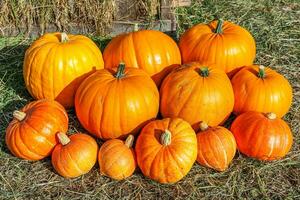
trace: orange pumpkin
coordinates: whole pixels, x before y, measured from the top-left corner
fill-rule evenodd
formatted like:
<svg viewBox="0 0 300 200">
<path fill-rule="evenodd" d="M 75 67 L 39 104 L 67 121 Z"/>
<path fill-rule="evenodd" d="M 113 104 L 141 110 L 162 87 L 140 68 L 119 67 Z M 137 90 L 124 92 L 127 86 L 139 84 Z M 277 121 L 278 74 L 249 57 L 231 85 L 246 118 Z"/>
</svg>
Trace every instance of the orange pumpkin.
<svg viewBox="0 0 300 200">
<path fill-rule="evenodd" d="M 55 147 L 52 153 L 52 164 L 54 168 L 61 176 L 69 178 L 73 178 L 88 173 L 92 168 L 95 164 L 97 160 L 98 146 L 95 140 L 90 136 L 86 134 L 78 133 L 74 134 L 69 137 L 65 134 L 60 131 L 57 135 L 59 142 Z"/>
<path fill-rule="evenodd" d="M 38 100 L 28 104 L 19 111 L 14 111 L 13 114 L 14 119 L 10 123 L 6 130 L 6 136 L 5 138 L 8 149 L 12 152 L 12 154 L 20 158 L 28 160 L 39 160 L 44 158 L 50 155 L 53 149 L 57 142 L 55 135 L 58 131 L 67 131 L 68 127 L 68 116 L 63 106 L 56 102 L 52 100 Z"/>
<path fill-rule="evenodd" d="M 197 140 L 195 132 L 187 122 L 179 118 L 164 118 L 166 119 L 152 121 L 145 126 L 138 137 L 136 145 L 136 152 L 138 165 L 144 175 L 149 178 L 162 183 L 173 183 L 178 181 L 184 177 L 190 170 L 197 157 Z"/>
<path fill-rule="evenodd" d="M 146 122 L 156 117 L 159 107 L 159 94 L 155 84 L 150 77 L 142 70 L 134 68 L 126 68 L 123 63 L 119 65 L 118 69 L 110 70 L 104 69 L 96 72 L 83 81 L 77 91 L 75 99 L 76 114 L 83 127 L 96 136 L 105 139 L 124 137 L 130 134 L 136 134 Z"/>
<path fill-rule="evenodd" d="M 258 66 L 254 65 L 252 66 L 246 67 L 236 74 L 231 80 L 234 92 L 235 99 L 234 112 L 236 114 L 240 114 L 249 111 L 254 111 L 266 113 L 269 112 L 273 112 L 279 117 L 283 117 L 288 111 L 291 105 L 292 101 L 292 88 L 288 81 L 281 75 L 275 71 L 269 68 L 265 68 L 264 66 Z"/>
<path fill-rule="evenodd" d="M 142 69 L 146 71 L 153 79 L 158 86 L 169 71 L 170 65 L 177 64 L 181 64 L 181 57 L 179 49 L 176 43 L 167 35 L 159 31 L 151 30 L 140 30 L 142 31 L 137 31 L 126 34 L 122 34 L 112 39 L 105 49 L 103 53 L 103 57 L 105 62 L 105 68 L 110 68 L 117 67 L 120 62 L 125 62 L 126 65 L 133 67 Z"/>
<path fill-rule="evenodd" d="M 124 143 L 121 139 L 112 139 L 105 142 L 101 147 L 99 151 L 98 157 L 98 161 L 100 166 L 100 170 L 101 174 L 103 174 L 107 176 L 117 180 L 121 180 L 126 178 L 130 176 L 134 173 L 136 166 L 136 161 L 134 149 L 132 148 L 134 137 L 131 135 L 129 135 Z"/>
<path fill-rule="evenodd" d="M 93 69 L 100 69 L 104 67 L 102 55 L 95 43 L 94 43 L 88 38 L 82 35 L 68 35 L 64 33 L 47 33 L 34 42 L 27 50 L 25 54 L 23 69 L 23 74 L 26 86 L 30 94 L 36 99 L 41 99 L 45 98 L 50 99 L 54 99 L 61 103 L 64 106 L 68 108 L 73 106 L 75 93 L 79 85 Z"/>
<path fill-rule="evenodd" d="M 257 112 L 251 111 L 244 113 L 237 117 L 231 126 L 231 130 L 235 137 L 239 151 L 248 156 L 261 160 L 266 160 L 268 161 L 280 159 L 288 153 L 291 148 L 293 140 L 293 137 L 290 129 L 286 122 L 279 118 L 277 118 L 275 113 L 270 113 L 264 114 Z"/>
<path fill-rule="evenodd" d="M 219 126 L 213 127 L 209 127 L 205 122 L 201 122 L 200 125 L 201 132 L 197 133 L 198 151 L 197 161 L 200 164 L 207 167 L 212 168 L 218 171 L 223 171 L 227 169 L 234 156 L 236 152 L 236 142 L 234 137 L 232 133 L 227 129 L 223 127 Z"/>
<path fill-rule="evenodd" d="M 196 129 L 201 121 L 207 122 L 210 126 L 214 126 L 218 125 L 226 120 L 232 111 L 234 103 L 234 97 L 232 87 L 229 79 L 223 71 L 214 67 L 214 65 L 210 65 L 198 63 L 189 63 L 173 70 L 165 79 L 160 89 L 161 101 L 161 105 L 160 110 L 163 117 L 179 117 L 187 121 Z"/>
<path fill-rule="evenodd" d="M 227 21 L 217 20 L 207 24 L 199 24 L 191 28 L 184 33 L 180 39 L 179 46 L 181 51 L 183 63 L 194 61 L 208 61 L 216 64 L 216 68 L 217 67 L 224 70 L 230 77 L 240 68 L 247 65 L 251 65 L 253 63 L 256 53 L 256 46 L 255 41 L 249 32 L 243 28 L 237 25 Z"/>
</svg>

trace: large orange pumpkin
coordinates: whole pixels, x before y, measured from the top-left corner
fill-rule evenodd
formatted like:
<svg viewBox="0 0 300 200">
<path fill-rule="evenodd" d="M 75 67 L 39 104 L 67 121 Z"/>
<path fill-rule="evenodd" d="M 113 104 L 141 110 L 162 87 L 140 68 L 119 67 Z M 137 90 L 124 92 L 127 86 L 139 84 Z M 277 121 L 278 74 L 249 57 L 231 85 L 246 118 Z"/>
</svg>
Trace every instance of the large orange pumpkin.
<svg viewBox="0 0 300 200">
<path fill-rule="evenodd" d="M 52 100 L 38 100 L 28 104 L 19 111 L 14 111 L 13 114 L 14 119 L 10 123 L 6 130 L 6 136 L 5 138 L 7 146 L 12 153 L 16 156 L 28 160 L 39 160 L 44 158 L 50 155 L 53 149 L 57 142 L 55 135 L 58 131 L 67 131 L 68 127 L 68 116 L 63 106 L 56 102 Z"/>
<path fill-rule="evenodd" d="M 221 126 L 209 127 L 205 122 L 201 122 L 200 127 L 201 131 L 197 133 L 198 151 L 197 161 L 202 165 L 219 171 L 223 171 L 227 169 L 234 156 L 236 152 L 236 142 L 234 137 L 232 133 L 227 129 Z"/>
<path fill-rule="evenodd" d="M 125 68 L 125 64 L 120 64 L 117 70 L 106 69 L 100 70 L 91 75 L 86 79 L 83 82 L 78 89 L 76 95 L 75 100 L 76 114 L 83 127 L 96 136 L 105 139 L 109 139 L 123 137 L 131 133 L 134 134 L 138 132 L 146 122 L 156 117 L 159 107 L 159 94 L 156 86 L 152 79 L 143 70 L 134 68 Z"/>
<path fill-rule="evenodd" d="M 279 118 L 277 118 L 275 113 L 270 113 L 264 114 L 257 112 L 250 111 L 245 113 L 244 113 L 237 117 L 231 126 L 231 130 L 235 137 L 237 144 L 239 150 L 244 154 L 251 157 L 261 160 L 276 160 L 281 158 L 285 156 L 291 148 L 293 140 L 293 137 L 290 129 L 286 122 Z"/>
<path fill-rule="evenodd" d="M 98 146 L 95 140 L 90 136 L 86 134 L 78 133 L 74 134 L 69 137 L 60 131 L 57 135 L 59 142 L 55 147 L 52 153 L 52 164 L 54 168 L 61 176 L 71 178 L 77 177 L 84 174 L 88 173 L 95 164 L 97 160 Z"/>
<path fill-rule="evenodd" d="M 164 117 L 179 117 L 187 121 L 197 130 L 200 122 L 203 121 L 207 122 L 210 126 L 214 126 L 218 125 L 226 120 L 232 111 L 234 103 L 234 97 L 232 87 L 229 79 L 223 71 L 214 67 L 214 65 L 210 65 L 198 63 L 189 63 L 173 70 L 164 80 L 160 89 L 161 101 L 161 105 L 160 109 L 161 113 Z"/>
<path fill-rule="evenodd" d="M 216 64 L 217 67 L 224 70 L 230 77 L 241 67 L 252 64 L 255 58 L 256 50 L 255 41 L 249 32 L 243 28 L 237 25 L 227 21 L 217 20 L 207 24 L 199 24 L 189 29 L 184 33 L 180 39 L 179 46 L 181 51 L 183 63 L 194 61 L 209 61 Z"/>
<path fill-rule="evenodd" d="M 176 43 L 167 35 L 161 32 L 153 30 L 140 30 L 142 31 L 137 31 L 126 34 L 122 34 L 112 39 L 105 49 L 103 53 L 103 57 L 105 62 L 105 68 L 110 68 L 118 66 L 120 62 L 125 62 L 126 65 L 129 66 L 142 69 L 146 71 L 153 79 L 157 85 L 161 85 L 160 84 L 163 78 L 167 75 L 170 70 L 170 65 L 177 64 L 181 64 L 181 57 L 179 49 Z"/>
<path fill-rule="evenodd" d="M 50 99 L 54 99 L 61 103 L 64 106 L 68 108 L 73 106 L 75 93 L 79 85 L 89 73 L 95 69 L 100 69 L 104 67 L 102 55 L 95 43 L 94 43 L 88 38 L 82 35 L 68 35 L 64 33 L 49 33 L 44 35 L 34 42 L 27 50 L 25 54 L 23 69 L 23 74 L 26 86 L 31 95 L 36 99 L 41 99 L 45 98 Z"/>
<path fill-rule="evenodd" d="M 136 166 L 136 159 L 134 149 L 132 148 L 134 137 L 131 135 L 129 135 L 124 143 L 121 139 L 112 139 L 105 142 L 101 147 L 98 154 L 98 160 L 101 174 L 103 174 L 107 176 L 117 180 L 121 180 L 126 178 L 130 176 L 134 173 Z"/>
<path fill-rule="evenodd" d="M 273 112 L 279 117 L 283 117 L 288 111 L 291 105 L 292 101 L 292 88 L 288 81 L 281 75 L 275 71 L 269 68 L 265 68 L 264 66 L 258 66 L 254 65 L 252 66 L 246 67 L 238 72 L 231 80 L 233 88 L 235 98 L 234 113 L 239 114 L 249 111 L 254 111 L 266 113 L 269 112 Z"/>
<path fill-rule="evenodd" d="M 138 137 L 135 149 L 136 151 L 138 165 L 144 175 L 152 179 L 161 183 L 173 183 L 178 181 L 184 177 L 190 170 L 197 157 L 197 140 L 195 132 L 187 122 L 179 118 L 164 118 L 166 119 L 153 121 L 147 124 L 142 130 Z"/>
</svg>

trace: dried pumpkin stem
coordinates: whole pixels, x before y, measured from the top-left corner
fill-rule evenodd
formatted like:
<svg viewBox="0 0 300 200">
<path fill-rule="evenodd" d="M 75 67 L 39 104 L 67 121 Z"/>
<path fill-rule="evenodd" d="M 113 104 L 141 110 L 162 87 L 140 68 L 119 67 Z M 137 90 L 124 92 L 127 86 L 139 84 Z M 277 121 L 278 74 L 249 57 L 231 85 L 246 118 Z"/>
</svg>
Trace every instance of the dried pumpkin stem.
<svg viewBox="0 0 300 200">
<path fill-rule="evenodd" d="M 202 121 L 201 123 L 200 121 L 200 125 L 198 126 L 200 126 L 200 130 L 203 131 L 207 130 L 209 126 L 208 125 L 207 123 Z"/>
<path fill-rule="evenodd" d="M 125 65 L 125 63 L 123 62 L 121 62 L 118 67 L 117 72 L 115 76 L 118 80 L 119 79 L 123 77 L 124 77 L 125 73 L 124 75 Z"/>
<path fill-rule="evenodd" d="M 266 115 L 268 119 L 273 120 L 277 118 L 275 117 L 277 117 L 275 113 L 269 112 L 271 113 L 267 113 Z"/>
<path fill-rule="evenodd" d="M 208 77 L 209 76 L 209 72 L 208 67 L 202 67 L 201 69 L 200 67 L 199 74 L 203 77 Z"/>
<path fill-rule="evenodd" d="M 258 77 L 263 79 L 264 78 L 266 77 L 265 71 L 265 67 L 262 65 L 260 65 L 259 68 Z"/>
<path fill-rule="evenodd" d="M 160 141 L 162 145 L 166 146 L 171 144 L 171 133 L 167 128 L 161 136 Z"/>
<path fill-rule="evenodd" d="M 19 121 L 21 121 L 25 119 L 26 115 L 26 113 L 21 111 L 15 110 L 13 113 L 13 117 Z"/>
<path fill-rule="evenodd" d="M 223 20 L 219 19 L 217 23 L 217 26 L 215 30 L 215 33 L 220 34 L 222 33 Z"/>
<path fill-rule="evenodd" d="M 60 144 L 65 145 L 67 145 L 70 141 L 69 137 L 64 133 L 62 132 L 58 132 L 57 135 L 58 139 Z"/>
<path fill-rule="evenodd" d="M 69 39 L 66 33 L 62 32 L 61 35 L 61 42 L 64 43 L 68 42 L 69 40 Z"/>
<path fill-rule="evenodd" d="M 133 145 L 134 140 L 134 136 L 133 135 L 129 135 L 126 139 L 125 141 L 125 145 L 129 148 L 131 148 Z"/>
</svg>

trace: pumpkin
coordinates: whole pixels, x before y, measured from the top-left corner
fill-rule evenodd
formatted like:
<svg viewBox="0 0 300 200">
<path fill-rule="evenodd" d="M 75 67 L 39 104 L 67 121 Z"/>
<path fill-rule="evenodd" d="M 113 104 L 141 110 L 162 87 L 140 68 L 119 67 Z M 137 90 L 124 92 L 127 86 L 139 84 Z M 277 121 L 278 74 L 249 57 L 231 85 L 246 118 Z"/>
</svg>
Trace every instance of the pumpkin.
<svg viewBox="0 0 300 200">
<path fill-rule="evenodd" d="M 125 68 L 124 63 L 121 63 L 117 69 L 105 69 L 97 71 L 84 80 L 78 89 L 75 98 L 75 105 L 77 117 L 85 129 L 97 137 L 104 139 L 123 138 L 130 134 L 136 134 L 143 126 L 146 122 L 156 117 L 159 107 L 159 93 L 153 80 L 143 70 L 134 68 Z"/>
<path fill-rule="evenodd" d="M 254 111 L 266 113 L 269 112 L 273 112 L 280 118 L 284 116 L 288 111 L 291 105 L 292 101 L 292 88 L 288 81 L 281 75 L 275 71 L 267 67 L 254 65 L 246 67 L 236 74 L 231 80 L 233 88 L 235 98 L 234 113 L 238 115 L 239 114 L 249 111 Z"/>
<path fill-rule="evenodd" d="M 88 173 L 92 168 L 95 164 L 97 160 L 98 146 L 95 140 L 90 136 L 86 134 L 80 133 L 72 134 L 69 138 L 65 133 L 60 132 L 56 134 L 59 142 L 55 147 L 52 153 L 52 164 L 57 173 L 64 177 L 71 178 L 77 177 L 84 174 Z"/>
<path fill-rule="evenodd" d="M 63 106 L 56 102 L 52 100 L 38 100 L 28 104 L 20 110 L 13 111 L 13 120 L 9 124 L 6 130 L 6 134 L 5 139 L 7 146 L 11 153 L 17 157 L 28 160 L 39 160 L 44 158 L 50 155 L 54 147 L 57 143 L 55 135 L 58 131 L 67 131 L 68 127 L 68 116 Z"/>
<path fill-rule="evenodd" d="M 173 70 L 165 79 L 160 89 L 161 101 L 161 105 L 160 110 L 163 117 L 178 117 L 187 121 L 197 130 L 201 121 L 205 121 L 211 126 L 216 126 L 225 121 L 232 111 L 234 103 L 234 97 L 232 87 L 229 78 L 225 75 L 227 74 L 213 65 L 202 63 L 198 63 L 194 62 L 192 63 L 186 64 Z"/>
<path fill-rule="evenodd" d="M 124 143 L 121 139 L 112 139 L 105 142 L 101 147 L 99 151 L 98 158 L 100 169 L 101 174 L 102 174 L 117 180 L 121 180 L 126 178 L 132 175 L 135 170 L 136 166 L 136 161 L 134 149 L 132 148 L 134 137 L 135 136 L 129 135 Z"/>
<path fill-rule="evenodd" d="M 173 64 L 181 64 L 181 57 L 179 49 L 176 43 L 167 35 L 159 31 L 153 30 L 143 30 L 139 31 L 135 31 L 127 34 L 122 34 L 112 39 L 109 43 L 104 50 L 103 55 L 104 60 L 105 64 L 105 68 L 110 68 L 117 67 L 120 62 L 125 62 L 126 65 L 133 67 L 142 69 L 146 71 L 153 79 L 158 86 L 171 69 Z"/>
<path fill-rule="evenodd" d="M 293 137 L 290 129 L 286 122 L 279 118 L 277 118 L 275 113 L 269 113 L 265 114 L 253 111 L 249 111 L 242 114 L 237 117 L 231 126 L 231 130 L 236 140 L 239 151 L 248 156 L 261 160 L 265 160 L 269 161 L 283 158 L 289 151 L 291 148 L 293 140 Z"/>
<path fill-rule="evenodd" d="M 233 135 L 229 130 L 225 128 L 220 126 L 210 127 L 204 122 L 200 122 L 200 131 L 197 135 L 198 151 L 197 159 L 198 163 L 204 166 L 214 169 L 218 171 L 223 171 L 227 169 L 234 156 L 236 152 L 236 143 L 235 139 Z"/>
<path fill-rule="evenodd" d="M 253 63 L 256 53 L 256 46 L 255 41 L 249 32 L 245 29 L 233 23 L 226 21 L 219 20 L 215 20 L 208 24 L 199 24 L 189 29 L 184 33 L 180 39 L 179 46 L 181 52 L 183 63 L 194 61 L 208 61 L 216 64 L 219 69 L 223 69 L 230 77 L 240 68 L 247 65 L 251 65 Z"/>
<path fill-rule="evenodd" d="M 175 183 L 184 177 L 190 170 L 197 157 L 197 140 L 195 132 L 187 122 L 179 118 L 164 118 L 166 119 L 152 121 L 147 124 L 142 130 L 137 140 L 135 149 L 136 151 L 138 165 L 144 175 L 149 178 L 159 182 L 160 183 Z"/>
<path fill-rule="evenodd" d="M 74 105 L 74 98 L 76 90 L 81 82 L 95 69 L 100 69 L 104 67 L 102 55 L 95 43 L 94 43 L 88 38 L 82 35 L 68 35 L 65 33 L 47 33 L 38 39 L 26 50 L 23 68 L 23 74 L 26 86 L 30 94 L 36 99 L 41 99 L 45 98 L 50 99 L 55 99 L 68 109 Z"/>
</svg>

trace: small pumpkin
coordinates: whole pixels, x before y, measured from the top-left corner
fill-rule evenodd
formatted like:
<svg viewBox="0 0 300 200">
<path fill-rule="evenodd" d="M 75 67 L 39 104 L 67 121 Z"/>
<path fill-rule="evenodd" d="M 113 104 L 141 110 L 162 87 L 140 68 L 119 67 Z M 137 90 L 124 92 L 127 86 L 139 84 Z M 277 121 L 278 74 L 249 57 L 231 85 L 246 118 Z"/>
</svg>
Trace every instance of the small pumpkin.
<svg viewBox="0 0 300 200">
<path fill-rule="evenodd" d="M 9 124 L 6 130 L 5 140 L 8 148 L 12 154 L 20 158 L 28 160 L 39 160 L 44 158 L 50 155 L 54 147 L 57 143 L 55 135 L 58 131 L 67 131 L 68 127 L 68 116 L 63 106 L 57 102 L 52 100 L 38 100 L 28 104 L 20 110 L 13 111 L 13 120 Z"/>
<path fill-rule="evenodd" d="M 112 39 L 106 47 L 103 53 L 103 56 L 105 64 L 105 68 L 110 68 L 117 67 L 121 61 L 127 65 L 135 68 L 139 68 L 145 70 L 153 79 L 158 86 L 159 86 L 164 77 L 166 76 L 174 64 L 181 64 L 181 58 L 180 51 L 177 45 L 174 40 L 167 35 L 159 31 L 153 30 L 143 30 L 139 31 L 135 31 L 127 34 L 122 34 Z"/>
<path fill-rule="evenodd" d="M 148 74 L 140 69 L 125 67 L 124 63 L 121 63 L 117 69 L 104 69 L 96 72 L 85 79 L 78 89 L 75 98 L 75 105 L 77 117 L 85 129 L 97 137 L 104 139 L 110 139 L 122 137 L 125 137 L 130 134 L 136 134 L 146 122 L 156 117 L 159 107 L 159 93 L 155 84 Z"/>
<path fill-rule="evenodd" d="M 38 39 L 26 50 L 23 68 L 23 74 L 26 86 L 30 94 L 36 99 L 55 99 L 67 108 L 73 107 L 75 93 L 80 83 L 95 69 L 102 69 L 104 66 L 102 55 L 95 43 L 88 38 L 82 35 L 68 35 L 65 33 L 47 33 Z"/>
<path fill-rule="evenodd" d="M 60 132 L 56 134 L 59 142 L 55 147 L 52 153 L 52 164 L 54 168 L 61 176 L 69 178 L 74 178 L 89 172 L 95 164 L 97 160 L 98 146 L 95 140 L 90 136 L 86 134 L 80 133 L 72 134 L 69 138 L 65 133 Z"/>
<path fill-rule="evenodd" d="M 144 175 L 149 178 L 162 183 L 175 183 L 184 177 L 190 170 L 197 157 L 197 140 L 195 132 L 187 122 L 179 118 L 164 118 L 166 119 L 152 121 L 147 124 L 142 130 L 137 140 L 135 149 L 136 151 L 138 165 Z"/>
<path fill-rule="evenodd" d="M 226 21 L 219 20 L 215 20 L 208 24 L 200 24 L 196 25 L 189 29 L 184 33 L 180 39 L 179 45 L 182 56 L 183 63 L 194 61 L 201 61 L 199 62 L 207 61 L 215 63 L 218 68 L 223 70 L 231 77 L 237 71 L 242 67 L 253 64 L 254 59 L 256 54 L 256 46 L 255 41 L 249 32 L 245 29 L 233 23 Z"/>
<path fill-rule="evenodd" d="M 260 160 L 264 160 L 268 161 L 281 159 L 288 153 L 291 148 L 293 140 L 293 137 L 290 129 L 286 122 L 281 119 L 277 117 L 275 113 L 269 113 L 265 114 L 253 111 L 249 111 L 242 114 L 237 117 L 231 126 L 231 130 L 235 137 L 239 151 L 246 155 Z"/>
<path fill-rule="evenodd" d="M 226 75 L 226 73 L 210 64 L 193 62 L 181 66 L 172 71 L 165 79 L 160 89 L 161 101 L 161 105 L 160 110 L 163 117 L 178 117 L 187 121 L 197 130 L 200 122 L 203 121 L 207 122 L 211 126 L 216 126 L 223 122 L 228 118 L 232 111 L 234 103 L 234 97 L 232 87 L 229 79 Z"/>
<path fill-rule="evenodd" d="M 198 151 L 197 159 L 198 163 L 204 166 L 214 169 L 218 171 L 222 171 L 226 170 L 234 157 L 236 150 L 236 143 L 235 139 L 233 135 L 229 130 L 225 128 L 220 126 L 210 127 L 204 122 L 200 122 L 200 129 L 201 131 L 197 133 Z"/>
<path fill-rule="evenodd" d="M 275 71 L 267 67 L 254 65 L 246 67 L 236 74 L 231 81 L 232 83 L 235 98 L 234 111 L 236 115 L 249 111 L 254 111 L 266 113 L 269 112 L 273 112 L 280 118 L 284 116 L 288 111 L 291 105 L 292 101 L 292 88 L 288 81 L 281 75 Z"/>
<path fill-rule="evenodd" d="M 98 158 L 100 169 L 101 174 L 103 174 L 109 177 L 117 180 L 121 180 L 126 178 L 130 176 L 134 173 L 136 166 L 136 158 L 134 150 L 132 147 L 134 139 L 134 136 L 130 135 L 129 135 L 124 143 L 121 139 L 112 139 L 105 142 L 101 147 L 99 151 Z"/>
</svg>

